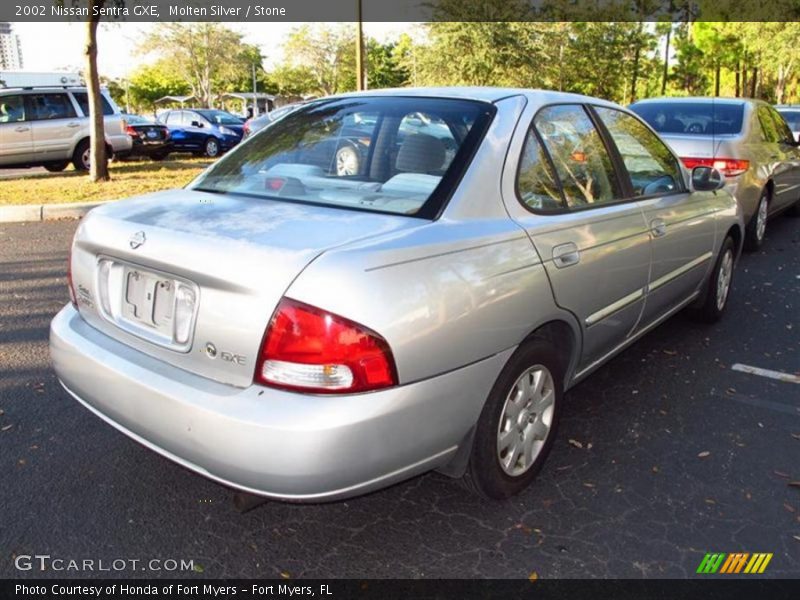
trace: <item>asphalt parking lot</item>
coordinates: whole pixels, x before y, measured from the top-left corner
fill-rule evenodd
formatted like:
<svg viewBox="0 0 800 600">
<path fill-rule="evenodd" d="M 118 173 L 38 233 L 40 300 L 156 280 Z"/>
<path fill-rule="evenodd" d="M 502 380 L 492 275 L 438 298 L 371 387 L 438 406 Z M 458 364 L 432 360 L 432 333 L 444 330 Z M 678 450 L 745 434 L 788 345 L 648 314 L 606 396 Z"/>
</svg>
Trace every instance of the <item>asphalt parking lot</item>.
<svg viewBox="0 0 800 600">
<path fill-rule="evenodd" d="M 800 219 L 780 218 L 771 223 L 764 251 L 741 258 L 726 319 L 714 326 L 702 326 L 679 314 L 623 353 L 568 394 L 558 441 L 535 486 L 506 504 L 471 498 L 453 481 L 434 473 L 361 498 L 325 505 L 268 503 L 242 516 L 232 509 L 231 492 L 146 450 L 99 420 L 63 393 L 48 365 L 48 322 L 67 300 L 65 271 L 68 248 L 76 221 L 0 225 L 0 550 L 0 577 L 92 576 L 92 572 L 16 571 L 16 555 L 46 554 L 66 559 L 194 560 L 194 572 L 126 570 L 102 575 L 217 577 L 499 577 L 691 577 L 706 552 L 774 552 L 765 577 L 800 577 L 800 488 L 789 484 L 800 480 L 800 385 L 732 370 L 736 363 L 800 375 Z"/>
</svg>

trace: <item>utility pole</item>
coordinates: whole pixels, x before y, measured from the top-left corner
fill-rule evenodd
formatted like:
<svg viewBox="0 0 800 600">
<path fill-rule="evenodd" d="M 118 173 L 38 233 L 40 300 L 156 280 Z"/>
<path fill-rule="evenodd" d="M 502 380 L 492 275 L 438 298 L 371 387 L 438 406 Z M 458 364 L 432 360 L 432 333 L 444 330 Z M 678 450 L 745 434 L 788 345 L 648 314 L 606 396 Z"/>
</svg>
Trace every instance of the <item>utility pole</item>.
<svg viewBox="0 0 800 600">
<path fill-rule="evenodd" d="M 254 62 L 252 65 L 252 72 L 253 94 L 253 107 L 252 118 L 256 118 L 258 115 L 257 90 L 256 68 L 256 64 Z"/>
<path fill-rule="evenodd" d="M 365 88 L 364 73 L 364 55 L 363 35 L 362 12 L 362 0 L 356 0 L 357 33 L 356 40 L 356 85 L 357 91 L 363 91 Z"/>
</svg>

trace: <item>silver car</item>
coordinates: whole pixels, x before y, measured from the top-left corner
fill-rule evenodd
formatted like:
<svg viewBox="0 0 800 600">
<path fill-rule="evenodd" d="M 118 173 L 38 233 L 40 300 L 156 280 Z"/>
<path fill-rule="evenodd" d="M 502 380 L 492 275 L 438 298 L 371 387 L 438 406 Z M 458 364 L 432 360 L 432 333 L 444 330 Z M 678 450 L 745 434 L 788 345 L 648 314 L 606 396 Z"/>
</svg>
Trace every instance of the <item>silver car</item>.
<svg viewBox="0 0 800 600">
<path fill-rule="evenodd" d="M 74 87 L 34 87 L 30 88 L 0 88 L 0 168 L 12 168 L 42 166 L 53 172 L 63 171 L 71 162 L 76 170 L 85 171 L 90 168 L 90 130 L 88 96 L 86 88 Z M 126 121 L 107 90 L 102 89 L 101 96 L 106 142 L 110 157 L 115 153 L 124 154 L 132 149 L 132 140 L 128 133 Z"/>
<path fill-rule="evenodd" d="M 64 387 L 83 406 L 141 444 L 211 479 L 247 492 L 287 500 L 318 501 L 352 497 L 434 469 L 463 480 L 483 495 L 504 499 L 530 484 L 552 446 L 565 391 L 654 327 L 687 306 L 708 322 L 723 315 L 743 234 L 741 215 L 717 170 L 701 166 L 689 174 L 659 137 L 632 112 L 599 99 L 552 92 L 482 87 L 361 92 L 312 102 L 271 125 L 269 135 L 254 135 L 184 188 L 97 207 L 80 224 L 72 246 L 69 284 L 73 300 L 52 321 L 50 342 L 53 365 Z M 337 175 L 335 140 L 356 113 L 371 150 L 354 175 Z M 448 127 L 449 145 L 433 134 L 398 133 L 420 115 Z"/>
<path fill-rule="evenodd" d="M 741 204 L 746 224 L 746 250 L 757 250 L 763 243 L 768 219 L 784 211 L 800 214 L 800 148 L 784 119 L 771 105 L 759 100 L 732 98 L 660 98 L 640 101 L 629 108 L 646 120 L 678 154 L 688 168 L 703 165 L 712 166 L 720 170 L 727 179 L 727 188 Z"/>
</svg>

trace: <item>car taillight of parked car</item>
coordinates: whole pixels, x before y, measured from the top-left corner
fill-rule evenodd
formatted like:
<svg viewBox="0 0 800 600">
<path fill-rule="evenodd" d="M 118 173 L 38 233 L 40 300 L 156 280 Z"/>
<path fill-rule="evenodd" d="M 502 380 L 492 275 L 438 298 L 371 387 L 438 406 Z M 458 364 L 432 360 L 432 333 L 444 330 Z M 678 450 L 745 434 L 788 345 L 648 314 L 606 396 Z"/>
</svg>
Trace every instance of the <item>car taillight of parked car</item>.
<svg viewBox="0 0 800 600">
<path fill-rule="evenodd" d="M 396 366 L 388 343 L 378 334 L 363 326 L 344 318 L 294 300 L 283 298 L 269 323 L 262 345 L 255 374 L 256 382 L 269 386 L 291 390 L 325 394 L 359 393 L 397 385 Z"/>
<path fill-rule="evenodd" d="M 749 167 L 749 161 L 745 160 L 726 158 L 703 158 L 681 157 L 682 160 L 687 169 L 691 170 L 698 166 L 704 166 L 714 168 L 727 177 L 732 177 L 740 175 L 746 172 Z"/>
<path fill-rule="evenodd" d="M 127 134 L 132 137 L 137 138 L 139 137 L 139 133 L 137 131 L 133 126 L 129 125 L 126 128 L 126 130 Z"/>
</svg>

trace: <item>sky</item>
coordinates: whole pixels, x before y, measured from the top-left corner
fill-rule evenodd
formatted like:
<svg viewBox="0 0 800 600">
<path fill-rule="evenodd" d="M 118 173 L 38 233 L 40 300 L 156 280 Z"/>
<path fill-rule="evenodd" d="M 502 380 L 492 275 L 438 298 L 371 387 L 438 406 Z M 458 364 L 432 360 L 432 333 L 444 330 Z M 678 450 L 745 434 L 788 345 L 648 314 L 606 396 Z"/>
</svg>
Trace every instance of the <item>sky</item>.
<svg viewBox="0 0 800 600">
<path fill-rule="evenodd" d="M 25 23 L 13 23 L 13 31 L 20 36 L 25 71 L 46 71 L 67 70 L 75 72 L 83 67 L 83 50 L 84 28 L 83 23 L 49 23 L 39 22 Z M 137 53 L 139 42 L 148 31 L 154 27 L 154 23 L 115 23 L 101 25 L 98 35 L 98 63 L 101 76 L 117 79 L 127 77 L 141 64 L 152 58 Z M 269 69 L 281 60 L 281 45 L 290 31 L 301 23 L 228 23 L 230 27 L 244 34 L 244 42 L 260 45 L 265 58 L 265 67 Z M 387 23 L 364 23 L 364 33 L 381 41 L 393 39 L 414 27 L 412 23 L 391 22 Z M 41 43 L 46 39 L 50 43 Z"/>
</svg>

